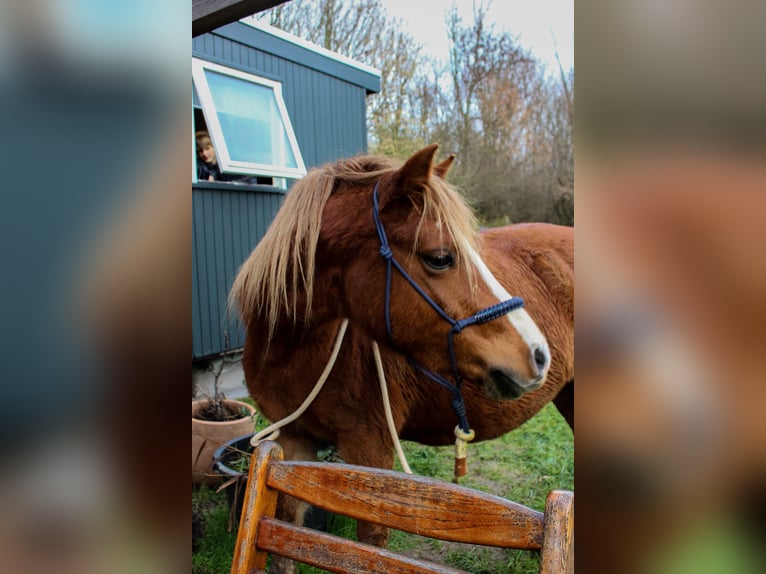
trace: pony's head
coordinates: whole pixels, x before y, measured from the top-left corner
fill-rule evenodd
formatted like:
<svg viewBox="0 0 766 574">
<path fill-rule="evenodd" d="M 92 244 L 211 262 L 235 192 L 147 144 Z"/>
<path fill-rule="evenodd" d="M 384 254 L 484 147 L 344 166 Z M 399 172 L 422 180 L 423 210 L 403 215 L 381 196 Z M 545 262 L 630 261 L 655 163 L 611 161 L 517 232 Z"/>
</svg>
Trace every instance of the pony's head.
<svg viewBox="0 0 766 574">
<path fill-rule="evenodd" d="M 232 298 L 238 303 L 247 326 L 273 334 L 344 317 L 381 344 L 388 344 L 434 373 L 451 378 L 456 368 L 459 376 L 487 382 L 488 392 L 496 397 L 515 398 L 542 385 L 551 360 L 545 338 L 523 308 L 496 306 L 511 297 L 480 257 L 481 248 L 472 214 L 457 192 L 444 179 L 455 156 L 435 165 L 433 161 L 437 146 L 432 144 L 416 153 L 402 165 L 384 158 L 364 155 L 314 169 L 292 188 L 265 237 L 244 264 L 232 288 Z M 478 322 L 455 333 L 455 323 L 491 306 L 500 317 Z M 387 271 L 387 259 L 395 260 L 395 272 Z M 374 188 L 378 206 L 373 206 Z M 448 344 L 450 330 L 453 344 Z"/>
</svg>

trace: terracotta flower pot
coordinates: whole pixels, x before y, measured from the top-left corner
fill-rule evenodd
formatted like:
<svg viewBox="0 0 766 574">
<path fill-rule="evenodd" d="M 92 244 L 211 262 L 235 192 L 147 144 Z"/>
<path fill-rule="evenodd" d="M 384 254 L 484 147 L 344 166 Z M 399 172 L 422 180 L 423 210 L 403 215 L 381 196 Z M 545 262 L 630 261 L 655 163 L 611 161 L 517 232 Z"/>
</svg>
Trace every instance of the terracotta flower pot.
<svg viewBox="0 0 766 574">
<path fill-rule="evenodd" d="M 221 483 L 223 478 L 213 467 L 214 454 L 217 449 L 234 438 L 253 432 L 255 423 L 255 408 L 248 404 L 240 401 L 224 399 L 223 403 L 236 411 L 247 411 L 247 416 L 231 421 L 218 422 L 201 420 L 195 417 L 208 401 L 204 400 L 192 401 L 192 482 L 213 485 Z"/>
</svg>

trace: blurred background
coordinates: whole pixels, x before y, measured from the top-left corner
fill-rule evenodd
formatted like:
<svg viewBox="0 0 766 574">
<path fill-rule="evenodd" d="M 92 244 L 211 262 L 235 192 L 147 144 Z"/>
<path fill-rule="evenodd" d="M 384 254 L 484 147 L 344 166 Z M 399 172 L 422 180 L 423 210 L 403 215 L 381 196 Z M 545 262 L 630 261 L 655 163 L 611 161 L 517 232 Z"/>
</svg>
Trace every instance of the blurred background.
<svg viewBox="0 0 766 574">
<path fill-rule="evenodd" d="M 190 329 L 190 135 L 189 59 L 191 7 L 188 1 L 150 2 L 145 1 L 37 0 L 0 3 L 0 124 L 3 128 L 0 239 L 3 267 L 0 285 L 0 332 L 2 461 L 0 469 L 0 551 L 5 572 L 150 572 L 188 568 L 188 495 L 173 497 L 180 481 L 172 469 L 181 468 L 178 440 L 188 449 L 188 419 L 175 398 L 188 389 Z"/>
<path fill-rule="evenodd" d="M 584 0 L 576 3 L 576 197 L 575 202 L 577 281 L 576 354 L 579 360 L 576 450 L 578 568 L 588 572 L 762 572 L 766 481 L 766 421 L 759 411 L 765 397 L 763 344 L 766 339 L 766 168 L 764 146 L 766 79 L 762 68 L 764 5 L 745 2 L 604 2 Z"/>
<path fill-rule="evenodd" d="M 765 5 L 759 2 L 582 0 L 576 3 L 575 219 L 577 231 L 577 354 L 580 364 L 576 411 L 577 565 L 581 572 L 762 572 L 766 505 L 766 395 L 764 353 L 766 322 L 766 165 L 763 158 L 766 90 L 763 65 Z M 0 242 L 3 263 L 0 362 L 3 366 L 0 423 L 5 454 L 0 472 L 0 552 L 6 572 L 162 572 L 188 569 L 187 465 L 188 417 L 179 393 L 188 389 L 191 251 L 189 42 L 191 11 L 189 2 L 39 0 L 0 4 L 0 116 L 3 127 Z"/>
</svg>

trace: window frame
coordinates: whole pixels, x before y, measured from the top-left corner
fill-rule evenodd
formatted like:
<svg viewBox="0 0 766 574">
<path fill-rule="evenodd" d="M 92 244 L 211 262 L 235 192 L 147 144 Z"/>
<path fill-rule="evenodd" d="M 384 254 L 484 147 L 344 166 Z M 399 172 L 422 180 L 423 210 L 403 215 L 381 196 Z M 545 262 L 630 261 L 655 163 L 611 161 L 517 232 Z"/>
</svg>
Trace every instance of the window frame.
<svg viewBox="0 0 766 574">
<path fill-rule="evenodd" d="M 199 102 L 222 171 L 228 173 L 281 178 L 299 179 L 307 174 L 302 156 L 283 97 L 281 82 L 264 78 L 254 74 L 198 58 L 192 56 L 192 78 Z M 205 73 L 206 70 L 232 77 L 268 88 L 272 90 L 284 129 L 296 163 L 296 168 L 284 167 L 257 163 L 232 160 L 228 149 Z"/>
</svg>

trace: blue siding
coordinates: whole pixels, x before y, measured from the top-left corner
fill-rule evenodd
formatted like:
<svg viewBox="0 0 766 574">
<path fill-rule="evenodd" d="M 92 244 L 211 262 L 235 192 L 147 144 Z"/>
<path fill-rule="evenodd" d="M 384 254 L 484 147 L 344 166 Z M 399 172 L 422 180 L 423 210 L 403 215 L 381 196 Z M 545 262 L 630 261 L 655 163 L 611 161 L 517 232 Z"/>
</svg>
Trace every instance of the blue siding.
<svg viewBox="0 0 766 574">
<path fill-rule="evenodd" d="M 212 184 L 194 185 L 192 191 L 193 209 L 192 232 L 192 287 L 193 357 L 203 357 L 224 351 L 224 330 L 229 332 L 229 350 L 240 348 L 244 345 L 244 333 L 234 313 L 228 313 L 226 301 L 231 284 L 241 264 L 264 235 L 274 215 L 281 204 L 284 194 L 265 189 L 252 189 L 244 190 Z"/>
<path fill-rule="evenodd" d="M 285 102 L 307 169 L 366 151 L 366 94 L 379 89 L 379 78 L 273 37 L 239 22 L 193 39 L 193 56 L 281 82 Z M 192 358 L 200 358 L 224 351 L 224 331 L 229 331 L 231 350 L 244 346 L 244 333 L 234 314 L 227 313 L 226 302 L 230 286 L 239 267 L 267 230 L 285 194 L 268 188 L 239 188 L 222 184 L 201 183 L 193 186 L 193 226 L 192 311 L 193 327 Z"/>
<path fill-rule="evenodd" d="M 238 44 L 255 48 L 260 52 L 274 55 L 282 60 L 308 67 L 351 84 L 366 88 L 368 93 L 376 93 L 380 91 L 380 76 L 369 71 L 323 55 L 290 42 L 282 38 L 276 37 L 265 31 L 237 22 L 222 27 L 215 31 L 216 35 L 229 39 Z"/>
</svg>

